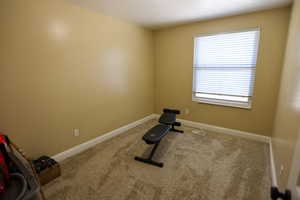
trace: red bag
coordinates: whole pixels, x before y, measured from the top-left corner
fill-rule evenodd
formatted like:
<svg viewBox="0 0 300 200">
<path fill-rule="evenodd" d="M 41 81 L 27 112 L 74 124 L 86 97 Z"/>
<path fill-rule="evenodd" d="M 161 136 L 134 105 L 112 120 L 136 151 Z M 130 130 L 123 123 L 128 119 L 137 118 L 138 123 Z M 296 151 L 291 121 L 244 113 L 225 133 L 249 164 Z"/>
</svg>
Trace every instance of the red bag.
<svg viewBox="0 0 300 200">
<path fill-rule="evenodd" d="M 0 194 L 4 192 L 5 190 L 5 184 L 7 184 L 9 182 L 10 178 L 8 166 L 8 155 L 6 149 L 7 145 L 7 141 L 6 136 L 2 135 L 1 131 L 0 133 Z"/>
<path fill-rule="evenodd" d="M 5 182 L 6 182 L 5 180 L 4 171 L 7 171 L 3 169 L 2 164 L 1 164 L 0 165 L 0 194 L 5 192 L 6 185 Z M 3 162 L 2 159 L 2 153 L 0 153 L 0 162 L 2 163 Z"/>
</svg>

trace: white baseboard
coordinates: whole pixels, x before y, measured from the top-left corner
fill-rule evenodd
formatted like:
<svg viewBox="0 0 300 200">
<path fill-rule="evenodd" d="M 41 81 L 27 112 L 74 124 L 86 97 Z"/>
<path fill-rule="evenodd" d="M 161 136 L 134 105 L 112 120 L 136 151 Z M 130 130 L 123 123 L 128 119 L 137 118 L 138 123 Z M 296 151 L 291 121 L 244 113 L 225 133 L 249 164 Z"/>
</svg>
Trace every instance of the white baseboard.
<svg viewBox="0 0 300 200">
<path fill-rule="evenodd" d="M 177 119 L 177 121 L 181 122 L 183 125 L 196 128 L 203 129 L 214 132 L 227 134 L 241 137 L 250 139 L 267 143 L 269 143 L 270 137 L 258 135 L 256 134 L 238 130 L 221 127 L 207 124 L 203 123 L 197 122 L 181 119 Z M 157 114 L 155 114 L 155 117 L 157 118 L 160 116 Z"/>
<path fill-rule="evenodd" d="M 269 143 L 270 159 L 270 164 L 271 174 L 272 186 L 277 187 L 278 187 L 277 176 L 275 161 L 273 148 L 272 141 L 272 139 L 269 139 Z"/>
<path fill-rule="evenodd" d="M 104 134 L 86 142 L 73 147 L 67 150 L 56 155 L 52 156 L 52 158 L 59 162 L 60 162 L 68 158 L 86 150 L 100 143 L 105 141 L 122 133 L 128 130 L 146 122 L 152 119 L 155 119 L 156 116 L 153 114 L 150 115 L 144 118 L 131 123 L 114 130 L 110 132 Z"/>
</svg>

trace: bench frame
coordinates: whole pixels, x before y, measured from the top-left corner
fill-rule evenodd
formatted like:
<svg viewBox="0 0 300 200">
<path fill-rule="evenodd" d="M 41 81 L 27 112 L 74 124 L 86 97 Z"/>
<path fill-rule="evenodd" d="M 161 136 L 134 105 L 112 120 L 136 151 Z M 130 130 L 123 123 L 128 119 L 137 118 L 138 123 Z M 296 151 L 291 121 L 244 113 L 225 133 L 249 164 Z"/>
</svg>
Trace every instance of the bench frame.
<svg viewBox="0 0 300 200">
<path fill-rule="evenodd" d="M 171 127 L 170 131 L 182 133 L 184 133 L 184 131 L 183 130 L 179 130 L 174 127 L 177 126 L 181 126 L 181 123 L 180 122 L 176 122 L 172 124 Z"/>
<path fill-rule="evenodd" d="M 136 156 L 135 159 L 137 161 L 143 162 L 149 164 L 163 168 L 161 167 L 163 167 L 163 163 L 161 162 L 157 162 L 153 160 L 152 159 L 154 155 L 156 150 L 157 150 L 157 148 L 160 143 L 160 141 L 157 143 L 156 143 L 152 149 L 152 150 L 148 158 L 144 158 Z"/>
</svg>

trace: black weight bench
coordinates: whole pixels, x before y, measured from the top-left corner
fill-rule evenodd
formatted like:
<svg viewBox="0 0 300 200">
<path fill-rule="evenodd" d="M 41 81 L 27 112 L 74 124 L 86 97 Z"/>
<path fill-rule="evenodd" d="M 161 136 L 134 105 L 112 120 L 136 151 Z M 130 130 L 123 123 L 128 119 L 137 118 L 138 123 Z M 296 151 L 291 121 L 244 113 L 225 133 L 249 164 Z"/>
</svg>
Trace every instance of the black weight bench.
<svg viewBox="0 0 300 200">
<path fill-rule="evenodd" d="M 164 113 L 161 116 L 159 120 L 160 124 L 157 125 L 153 127 L 148 131 L 146 133 L 143 137 L 143 140 L 148 144 L 154 144 L 154 146 L 148 158 L 135 157 L 135 160 L 149 164 L 160 167 L 163 167 L 163 163 L 154 161 L 152 159 L 157 148 L 160 143 L 161 139 L 170 131 L 173 131 L 183 133 L 183 131 L 175 129 L 174 126 L 178 126 L 182 125 L 178 122 L 176 122 L 176 114 L 180 114 L 180 111 L 176 110 L 167 109 L 163 109 Z"/>
</svg>

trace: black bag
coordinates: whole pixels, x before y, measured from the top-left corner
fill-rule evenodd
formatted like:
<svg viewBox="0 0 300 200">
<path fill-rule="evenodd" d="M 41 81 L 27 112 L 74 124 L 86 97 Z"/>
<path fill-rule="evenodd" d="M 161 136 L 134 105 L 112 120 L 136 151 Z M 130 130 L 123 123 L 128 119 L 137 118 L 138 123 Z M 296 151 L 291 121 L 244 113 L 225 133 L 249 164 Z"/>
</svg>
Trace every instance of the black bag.
<svg viewBox="0 0 300 200">
<path fill-rule="evenodd" d="M 33 161 L 33 164 L 37 173 L 41 173 L 40 172 L 57 164 L 57 162 L 53 159 L 47 156 L 42 156 L 36 160 Z"/>
</svg>

